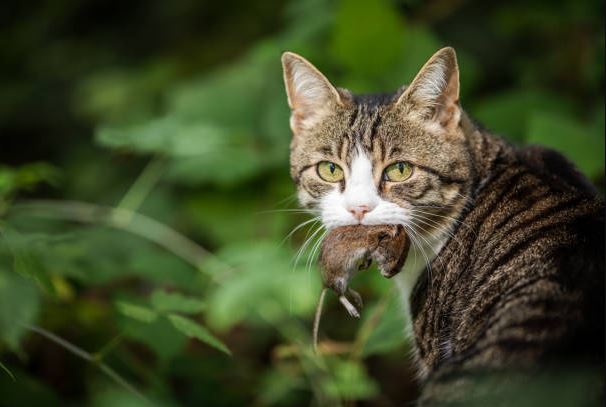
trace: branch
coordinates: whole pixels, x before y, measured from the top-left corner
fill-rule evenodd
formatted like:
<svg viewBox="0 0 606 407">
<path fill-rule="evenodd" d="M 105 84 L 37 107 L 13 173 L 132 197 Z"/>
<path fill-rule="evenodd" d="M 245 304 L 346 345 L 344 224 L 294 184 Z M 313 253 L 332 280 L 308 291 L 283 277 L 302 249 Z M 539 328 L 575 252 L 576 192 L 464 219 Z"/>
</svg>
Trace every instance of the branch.
<svg viewBox="0 0 606 407">
<path fill-rule="evenodd" d="M 12 210 L 30 212 L 35 216 L 94 224 L 101 224 L 126 231 L 151 241 L 178 256 L 199 270 L 205 272 L 201 266 L 204 260 L 211 258 L 224 269 L 228 271 L 234 271 L 230 266 L 217 259 L 217 257 L 187 237 L 166 225 L 144 215 L 129 209 L 109 207 L 77 201 L 67 201 L 35 200 L 15 205 Z M 207 272 L 212 277 L 217 277 Z"/>
<path fill-rule="evenodd" d="M 130 392 L 136 395 L 143 400 L 151 404 L 150 400 L 148 399 L 132 385 L 105 363 L 98 360 L 91 354 L 72 343 L 41 327 L 31 325 L 23 324 L 25 328 L 42 336 L 67 350 L 73 354 L 83 359 L 99 369 L 114 382 Z"/>
</svg>

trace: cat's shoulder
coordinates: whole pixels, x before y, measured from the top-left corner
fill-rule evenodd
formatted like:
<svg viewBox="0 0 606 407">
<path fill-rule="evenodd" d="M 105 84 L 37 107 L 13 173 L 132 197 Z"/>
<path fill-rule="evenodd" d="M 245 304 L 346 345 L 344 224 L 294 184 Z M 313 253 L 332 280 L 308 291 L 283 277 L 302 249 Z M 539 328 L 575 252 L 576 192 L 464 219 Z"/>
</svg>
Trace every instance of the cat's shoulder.
<svg viewBox="0 0 606 407">
<path fill-rule="evenodd" d="M 563 155 L 557 151 L 546 147 L 535 145 L 531 145 L 523 147 L 515 148 L 514 156 L 518 164 L 524 166 L 537 177 L 557 190 L 565 190 L 597 199 L 599 195 L 596 189 L 590 181 L 578 170 L 574 164 Z"/>
</svg>

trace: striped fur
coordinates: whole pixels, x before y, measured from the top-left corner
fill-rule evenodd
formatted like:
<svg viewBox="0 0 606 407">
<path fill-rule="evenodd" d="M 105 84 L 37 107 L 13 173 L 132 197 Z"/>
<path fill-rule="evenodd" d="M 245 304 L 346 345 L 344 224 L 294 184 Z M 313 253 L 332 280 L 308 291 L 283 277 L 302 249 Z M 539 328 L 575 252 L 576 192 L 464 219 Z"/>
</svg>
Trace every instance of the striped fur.
<svg viewBox="0 0 606 407">
<path fill-rule="evenodd" d="M 422 381 L 430 380 L 443 371 L 468 371 L 517 367 L 534 368 L 543 364 L 560 363 L 602 366 L 604 361 L 604 206 L 587 183 L 564 158 L 550 150 L 539 148 L 516 149 L 486 133 L 478 135 L 470 144 L 476 169 L 469 209 L 461 214 L 459 225 L 432 265 L 431 277 L 425 273 L 418 282 L 412 295 L 411 305 L 419 371 Z"/>
<path fill-rule="evenodd" d="M 356 96 L 345 90 L 333 88 L 323 76 L 315 78 L 314 97 L 320 88 L 326 90 L 318 111 L 321 116 L 311 127 L 298 125 L 297 106 L 292 104 L 294 125 L 291 147 L 291 175 L 297 185 L 302 206 L 317 208 L 328 194 L 345 190 L 347 177 L 338 185 L 328 183 L 319 178 L 315 169 L 317 163 L 325 160 L 337 163 L 347 172 L 354 158 L 361 150 L 372 163 L 376 189 L 380 198 L 401 208 L 405 216 L 394 217 L 393 222 L 403 224 L 414 243 L 441 248 L 438 254 L 428 255 L 429 265 L 411 278 L 412 286 L 404 290 L 413 294 L 405 300 L 411 316 L 419 378 L 424 385 L 420 405 L 430 405 L 459 400 L 462 394 L 473 388 L 473 377 L 477 372 L 528 371 L 556 366 L 603 367 L 604 360 L 604 204 L 588 181 L 561 154 L 539 147 L 516 148 L 476 125 L 458 105 L 458 68 L 453 49 L 444 49 L 434 55 L 409 86 L 389 95 Z M 380 177 L 385 167 L 396 161 L 406 161 L 415 171 L 408 181 L 397 183 L 384 182 Z M 284 60 L 287 89 L 295 89 L 287 72 L 290 55 Z M 305 117 L 315 114 L 307 102 Z M 405 268 L 402 274 L 415 272 Z M 297 99 L 289 94 L 289 102 Z"/>
</svg>

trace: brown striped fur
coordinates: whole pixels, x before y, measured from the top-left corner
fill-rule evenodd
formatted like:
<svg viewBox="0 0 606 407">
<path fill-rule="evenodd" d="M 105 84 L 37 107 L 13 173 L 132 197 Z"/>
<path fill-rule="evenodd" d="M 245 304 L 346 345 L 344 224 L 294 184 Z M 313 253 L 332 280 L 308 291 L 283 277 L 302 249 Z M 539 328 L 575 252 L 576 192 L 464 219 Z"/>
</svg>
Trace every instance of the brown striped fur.
<svg viewBox="0 0 606 407">
<path fill-rule="evenodd" d="M 363 150 L 372 161 L 377 190 L 381 198 L 407 209 L 424 208 L 425 222 L 417 231 L 426 235 L 445 233 L 448 238 L 438 254 L 416 282 L 410 301 L 417 364 L 421 381 L 425 386 L 420 404 L 433 405 L 452 396 L 448 391 L 473 382 L 467 379 L 474 372 L 497 372 L 509 369 L 540 369 L 549 366 L 604 366 L 604 205 L 588 181 L 561 154 L 539 147 L 517 148 L 475 124 L 458 105 L 458 68 L 454 51 L 448 47 L 435 54 L 411 84 L 390 95 L 356 96 L 346 90 L 335 88 L 305 60 L 293 54 L 286 54 L 283 58 L 289 101 L 292 111 L 291 175 L 298 187 L 302 206 L 317 208 L 323 196 L 335 188 L 344 189 L 347 178 L 338 186 L 329 184 L 318 177 L 314 166 L 324 159 L 339 164 L 346 172 L 356 150 Z M 317 77 L 307 96 L 322 98 L 317 105 L 297 101 L 294 71 L 302 66 Z M 381 180 L 382 169 L 396 161 L 406 161 L 414 167 L 414 174 L 407 182 L 387 183 Z M 430 102 L 420 92 L 431 90 L 426 78 L 441 68 L 445 79 L 439 83 L 442 95 Z"/>
<path fill-rule="evenodd" d="M 587 183 L 562 156 L 550 150 L 535 147 L 517 149 L 488 134 L 477 133 L 471 144 L 477 173 L 472 190 L 470 208 L 460 215 L 460 225 L 432 264 L 431 278 L 424 273 L 416 286 L 411 301 L 418 365 L 422 380 L 430 382 L 446 372 L 471 372 L 489 369 L 557 367 L 604 367 L 604 206 Z M 440 397 L 427 388 L 424 396 L 429 400 Z"/>
</svg>

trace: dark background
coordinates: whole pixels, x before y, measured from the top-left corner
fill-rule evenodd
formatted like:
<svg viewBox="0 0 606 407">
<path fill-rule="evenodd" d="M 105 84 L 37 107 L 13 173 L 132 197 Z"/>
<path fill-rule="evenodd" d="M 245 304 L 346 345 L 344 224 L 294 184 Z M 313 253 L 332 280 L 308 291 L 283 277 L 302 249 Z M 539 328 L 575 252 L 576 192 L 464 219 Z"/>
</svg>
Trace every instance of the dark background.
<svg viewBox="0 0 606 407">
<path fill-rule="evenodd" d="M 279 61 L 281 51 L 290 50 L 306 56 L 336 84 L 357 92 L 390 91 L 407 82 L 440 46 L 455 46 L 461 71 L 463 107 L 483 124 L 514 143 L 548 145 L 566 154 L 603 192 L 604 186 L 604 31 L 601 1 L 362 1 L 139 1 L 119 2 L 63 0 L 36 2 L 3 1 L 0 19 L 0 405 L 140 405 L 146 399 L 164 405 L 333 405 L 341 403 L 394 406 L 417 397 L 399 303 L 391 284 L 368 272 L 353 283 L 367 301 L 361 321 L 351 321 L 330 296 L 322 329 L 328 353 L 319 359 L 309 353 L 310 322 L 320 286 L 309 244 L 295 265 L 296 253 L 317 226 L 303 227 L 285 240 L 290 230 L 310 217 L 295 210 L 294 191 L 288 175 L 288 114 Z M 574 375 L 556 387 L 571 400 L 584 394 L 583 381 Z"/>
</svg>

